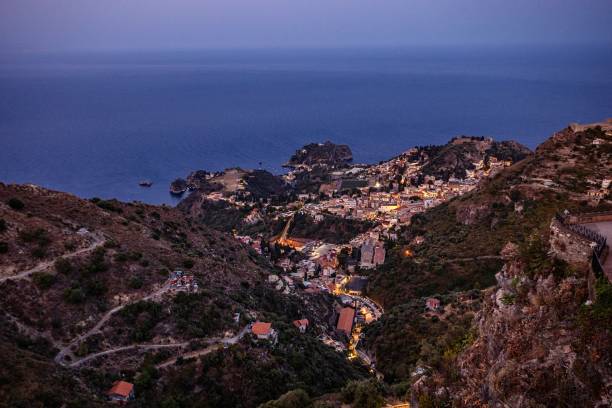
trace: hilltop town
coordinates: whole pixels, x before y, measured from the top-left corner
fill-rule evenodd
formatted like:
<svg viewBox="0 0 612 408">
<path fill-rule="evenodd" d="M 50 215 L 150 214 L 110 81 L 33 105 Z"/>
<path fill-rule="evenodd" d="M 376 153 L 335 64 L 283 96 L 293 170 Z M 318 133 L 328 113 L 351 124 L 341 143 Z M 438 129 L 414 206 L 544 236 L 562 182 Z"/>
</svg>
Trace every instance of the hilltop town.
<svg viewBox="0 0 612 408">
<path fill-rule="evenodd" d="M 610 401 L 610 276 L 609 238 L 611 217 L 612 123 L 606 122 L 573 126 L 556 133 L 533 152 L 515 142 L 468 136 L 455 137 L 443 146 L 417 146 L 378 164 L 354 164 L 350 147 L 329 142 L 305 145 L 286 162 L 287 174 L 233 168 L 220 172 L 197 170 L 170 185 L 171 193 L 184 197 L 177 208 L 95 199 L 86 200 L 30 185 L 0 185 L 0 236 L 1 350 L 13 371 L 1 370 L 0 396 L 14 406 L 103 406 L 113 401 L 134 406 L 292 406 L 363 406 L 484 406 L 495 399 L 515 406 L 520 397 L 544 407 L 563 403 L 602 406 Z M 494 365 L 497 358 L 530 378 L 539 378 L 525 396 L 509 385 L 519 380 Z M 548 366 L 561 381 L 554 386 L 543 381 Z M 569 392 L 581 383 L 585 387 L 579 398 Z"/>
</svg>

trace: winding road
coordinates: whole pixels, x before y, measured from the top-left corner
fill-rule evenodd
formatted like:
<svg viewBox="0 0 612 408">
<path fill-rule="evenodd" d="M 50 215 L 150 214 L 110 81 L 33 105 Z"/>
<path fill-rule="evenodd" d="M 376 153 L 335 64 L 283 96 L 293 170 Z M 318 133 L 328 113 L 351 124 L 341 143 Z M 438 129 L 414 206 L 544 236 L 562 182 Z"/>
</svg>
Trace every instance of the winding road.
<svg viewBox="0 0 612 408">
<path fill-rule="evenodd" d="M 152 293 L 133 302 L 130 302 L 119 305 L 111 309 L 103 315 L 99 321 L 90 329 L 86 332 L 78 336 L 72 340 L 64 347 L 60 351 L 55 357 L 54 361 L 60 364 L 67 365 L 65 361 L 67 356 L 74 358 L 71 348 L 75 346 L 94 334 L 99 332 L 102 327 L 112 316 L 114 314 L 121 310 L 130 304 L 140 301 L 146 301 L 162 295 L 171 288 L 171 284 L 166 284 L 153 293 Z"/>
<path fill-rule="evenodd" d="M 88 355 L 79 360 L 72 362 L 68 366 L 73 368 L 78 366 L 91 360 L 107 355 L 129 350 L 152 350 L 168 348 L 182 348 L 186 347 L 189 343 L 185 341 L 184 343 L 166 344 L 144 344 L 134 345 L 119 347 L 104 351 Z"/>
<path fill-rule="evenodd" d="M 51 267 L 57 260 L 62 259 L 67 259 L 72 258 L 91 251 L 101 246 L 106 242 L 103 237 L 92 233 L 93 242 L 88 247 L 82 248 L 73 252 L 57 257 L 52 260 L 46 261 L 40 263 L 36 266 L 30 269 L 17 273 L 17 274 L 0 278 L 0 283 L 10 280 L 15 280 L 27 278 L 33 274 L 39 272 L 41 272 Z"/>
<path fill-rule="evenodd" d="M 231 345 L 236 343 L 246 335 L 250 331 L 251 325 L 249 324 L 242 329 L 238 334 L 234 336 L 229 338 L 217 339 L 212 339 L 207 341 L 215 343 L 203 349 L 195 350 L 170 359 L 155 366 L 157 369 L 164 368 L 175 364 L 179 357 L 184 358 L 182 359 L 193 358 L 208 354 L 225 346 Z"/>
<path fill-rule="evenodd" d="M 208 354 L 227 345 L 235 344 L 248 333 L 251 325 L 247 325 L 235 336 L 228 338 L 220 338 L 216 337 L 205 340 L 210 345 L 203 349 L 194 350 L 169 359 L 157 365 L 156 368 L 164 368 L 175 364 L 179 358 L 192 358 Z M 186 348 L 190 343 L 188 342 L 180 342 L 182 343 L 159 344 L 140 344 L 118 347 L 88 355 L 67 365 L 72 368 L 78 367 L 85 363 L 103 356 L 109 355 L 125 351 L 136 350 L 142 351 L 145 350 L 155 350 L 171 348 Z"/>
</svg>

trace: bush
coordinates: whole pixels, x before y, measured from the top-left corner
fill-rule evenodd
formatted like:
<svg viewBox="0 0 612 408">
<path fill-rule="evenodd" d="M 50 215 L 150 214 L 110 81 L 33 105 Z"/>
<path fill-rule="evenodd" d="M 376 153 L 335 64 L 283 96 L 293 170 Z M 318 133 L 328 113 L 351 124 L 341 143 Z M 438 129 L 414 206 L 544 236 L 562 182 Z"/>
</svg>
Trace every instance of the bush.
<svg viewBox="0 0 612 408">
<path fill-rule="evenodd" d="M 123 210 L 114 203 L 110 201 L 102 200 L 97 199 L 99 200 L 94 203 L 101 209 L 113 212 L 121 213 Z"/>
<path fill-rule="evenodd" d="M 76 288 L 70 288 L 65 290 L 64 295 L 64 300 L 69 303 L 73 304 L 77 304 L 82 303 L 85 299 L 85 295 L 82 289 L 78 287 L 74 287 Z"/>
<path fill-rule="evenodd" d="M 105 261 L 105 254 L 106 252 L 104 248 L 100 247 L 95 249 L 90 258 L 87 267 L 86 265 L 86 270 L 89 274 L 93 274 L 106 271 L 108 269 L 108 265 Z"/>
<path fill-rule="evenodd" d="M 28 243 L 34 243 L 41 247 L 47 246 L 51 243 L 51 239 L 50 239 L 46 230 L 42 228 L 37 228 L 33 230 L 23 231 L 19 232 L 19 237 L 23 242 Z"/>
<path fill-rule="evenodd" d="M 4 254 L 8 252 L 8 243 L 6 242 L 0 242 L 0 254 Z"/>
<path fill-rule="evenodd" d="M 54 264 L 55 269 L 58 273 L 65 274 L 65 275 L 70 274 L 73 270 L 73 266 L 69 260 L 65 258 L 61 258 L 57 260 L 56 260 Z"/>
<path fill-rule="evenodd" d="M 267 403 L 261 405 L 260 408 L 305 408 L 311 406 L 312 402 L 307 392 L 301 389 L 296 389 L 286 393 L 276 400 L 267 402 Z"/>
<path fill-rule="evenodd" d="M 16 198 L 12 198 L 8 200 L 7 204 L 8 204 L 10 208 L 17 211 L 22 210 L 25 206 L 25 204 L 20 200 Z"/>
<path fill-rule="evenodd" d="M 185 259 L 183 262 L 183 267 L 187 269 L 191 269 L 195 264 L 193 260 L 191 259 Z"/>
<path fill-rule="evenodd" d="M 88 280 L 85 284 L 85 288 L 84 288 L 86 297 L 87 296 L 100 296 L 107 292 L 107 288 L 103 281 L 97 280 Z"/>
<path fill-rule="evenodd" d="M 0 233 L 5 232 L 7 229 L 7 224 L 5 220 L 4 219 L 0 219 Z"/>
<path fill-rule="evenodd" d="M 56 279 L 54 275 L 46 273 L 40 272 L 36 273 L 34 273 L 32 277 L 33 281 L 35 284 L 37 286 L 41 289 L 45 290 L 49 288 L 55 283 Z"/>
<path fill-rule="evenodd" d="M 44 247 L 36 247 L 31 251 L 31 255 L 35 258 L 39 259 L 43 258 L 47 255 L 46 251 Z"/>
<path fill-rule="evenodd" d="M 129 287 L 133 289 L 140 289 L 143 285 L 144 282 L 143 281 L 142 277 L 138 276 L 135 276 L 131 278 L 128 284 Z"/>
<path fill-rule="evenodd" d="M 381 385 L 376 380 L 366 380 L 362 381 L 350 381 L 342 390 L 342 398 L 345 403 L 351 403 L 354 408 L 378 408 L 383 406 L 384 402 Z"/>
</svg>

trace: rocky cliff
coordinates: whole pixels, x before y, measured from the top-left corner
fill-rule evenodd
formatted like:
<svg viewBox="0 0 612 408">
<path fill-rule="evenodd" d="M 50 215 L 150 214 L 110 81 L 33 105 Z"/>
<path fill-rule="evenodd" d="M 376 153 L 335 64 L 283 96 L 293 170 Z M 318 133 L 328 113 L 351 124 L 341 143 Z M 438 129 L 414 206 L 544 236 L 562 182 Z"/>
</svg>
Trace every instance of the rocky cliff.
<svg viewBox="0 0 612 408">
<path fill-rule="evenodd" d="M 286 164 L 285 167 L 297 167 L 301 165 L 311 166 L 315 165 L 338 166 L 344 165 L 350 163 L 353 159 L 351 150 L 348 145 L 338 145 L 328 141 L 321 143 L 312 143 L 307 145 L 296 151 Z"/>
</svg>

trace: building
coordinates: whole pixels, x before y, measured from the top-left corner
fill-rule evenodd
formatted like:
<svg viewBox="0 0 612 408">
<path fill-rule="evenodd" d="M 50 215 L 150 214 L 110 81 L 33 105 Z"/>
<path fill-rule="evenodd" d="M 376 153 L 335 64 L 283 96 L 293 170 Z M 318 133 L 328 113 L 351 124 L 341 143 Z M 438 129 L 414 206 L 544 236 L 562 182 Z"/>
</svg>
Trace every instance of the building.
<svg viewBox="0 0 612 408">
<path fill-rule="evenodd" d="M 355 309 L 350 307 L 345 307 L 341 309 L 337 325 L 337 330 L 344 333 L 349 337 L 351 336 L 355 315 Z"/>
<path fill-rule="evenodd" d="M 308 319 L 299 319 L 301 320 L 297 320 L 293 321 L 293 325 L 302 333 L 305 333 L 306 330 L 309 324 L 309 323 Z"/>
<path fill-rule="evenodd" d="M 440 300 L 435 298 L 428 298 L 426 301 L 426 308 L 432 311 L 437 311 L 440 307 Z"/>
<path fill-rule="evenodd" d="M 268 322 L 260 322 L 258 321 L 252 324 L 251 330 L 252 334 L 259 340 L 266 340 L 274 342 L 276 341 L 276 335 L 277 337 L 276 331 L 272 328 L 272 324 Z"/>
<path fill-rule="evenodd" d="M 371 267 L 374 254 L 374 241 L 368 239 L 362 244 L 361 249 L 361 266 L 364 267 Z"/>
<path fill-rule="evenodd" d="M 112 388 L 106 393 L 110 401 L 118 403 L 125 403 L 135 399 L 134 386 L 133 384 L 125 381 L 114 381 Z"/>
<path fill-rule="evenodd" d="M 377 242 L 374 248 L 374 252 L 373 259 L 372 263 L 375 265 L 380 265 L 384 264 L 386 252 L 383 243 L 381 241 Z"/>
<path fill-rule="evenodd" d="M 385 259 L 385 250 L 383 242 L 371 238 L 366 240 L 361 247 L 361 268 L 372 268 L 379 265 L 383 264 Z"/>
</svg>

